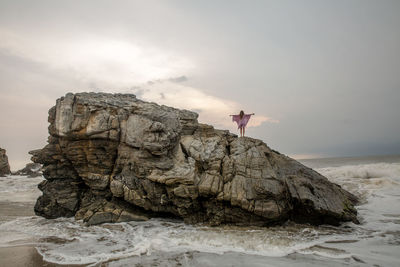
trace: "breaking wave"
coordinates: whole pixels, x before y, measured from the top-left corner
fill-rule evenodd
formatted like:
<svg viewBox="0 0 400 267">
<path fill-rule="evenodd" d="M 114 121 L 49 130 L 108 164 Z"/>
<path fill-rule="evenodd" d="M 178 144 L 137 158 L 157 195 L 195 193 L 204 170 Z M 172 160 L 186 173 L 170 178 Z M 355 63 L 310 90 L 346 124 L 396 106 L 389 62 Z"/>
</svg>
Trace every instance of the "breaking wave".
<svg viewBox="0 0 400 267">
<path fill-rule="evenodd" d="M 337 179 L 356 178 L 368 179 L 375 178 L 388 178 L 393 179 L 399 181 L 400 177 L 400 163 L 377 163 L 373 164 L 351 165 L 336 167 L 318 168 L 317 171 L 329 178 L 333 180 Z"/>
<path fill-rule="evenodd" d="M 367 202 L 370 197 L 378 194 L 387 197 L 393 194 L 393 190 L 400 190 L 400 163 L 375 163 L 374 164 L 350 165 L 336 167 L 319 168 L 315 170 L 327 177 L 331 181 L 340 185 L 345 189 L 358 196 L 363 203 Z"/>
</svg>

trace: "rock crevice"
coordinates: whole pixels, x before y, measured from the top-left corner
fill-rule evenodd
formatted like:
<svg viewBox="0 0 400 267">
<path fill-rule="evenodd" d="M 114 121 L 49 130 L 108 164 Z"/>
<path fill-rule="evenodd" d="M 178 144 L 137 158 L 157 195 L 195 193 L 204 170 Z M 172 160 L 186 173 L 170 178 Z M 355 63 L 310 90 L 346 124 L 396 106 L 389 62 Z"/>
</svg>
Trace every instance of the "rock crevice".
<svg viewBox="0 0 400 267">
<path fill-rule="evenodd" d="M 156 216 L 170 216 L 183 219 L 188 223 L 255 225 L 270 225 L 291 220 L 299 222 L 339 224 L 344 221 L 357 221 L 355 208 L 356 198 L 318 173 L 294 160 L 271 149 L 262 141 L 246 137 L 240 138 L 224 130 L 216 130 L 212 126 L 198 123 L 196 113 L 141 101 L 134 96 L 125 94 L 81 93 L 69 94 L 57 100 L 55 107 L 49 109 L 49 143 L 43 149 L 32 151 L 32 161 L 43 164 L 43 174 L 46 179 L 39 187 L 43 192 L 36 204 L 34 212 L 49 219 L 64 216 L 74 216 L 91 224 L 129 220 L 143 220 Z"/>
</svg>

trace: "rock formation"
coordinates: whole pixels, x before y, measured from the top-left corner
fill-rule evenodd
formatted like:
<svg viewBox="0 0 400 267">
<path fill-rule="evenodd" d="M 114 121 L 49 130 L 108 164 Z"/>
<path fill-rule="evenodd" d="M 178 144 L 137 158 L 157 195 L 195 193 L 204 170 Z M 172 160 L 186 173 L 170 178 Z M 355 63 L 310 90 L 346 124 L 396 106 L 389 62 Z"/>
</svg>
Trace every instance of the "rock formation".
<svg viewBox="0 0 400 267">
<path fill-rule="evenodd" d="M 33 161 L 43 164 L 43 175 L 47 179 L 38 186 L 44 193 L 36 202 L 35 213 L 48 218 L 71 216 L 91 224 L 132 220 L 145 220 L 154 216 L 169 216 L 183 219 L 186 223 L 205 223 L 211 225 L 229 224 L 244 225 L 270 225 L 292 220 L 298 222 L 338 224 L 344 221 L 357 222 L 355 204 L 357 198 L 318 173 L 294 160 L 271 149 L 262 141 L 246 137 L 242 138 L 223 130 L 216 130 L 212 126 L 198 123 L 196 113 L 141 101 L 133 95 L 121 94 L 85 93 L 69 94 L 57 100 L 56 106 L 49 110 L 49 143 L 41 150 L 31 151 Z"/>
<path fill-rule="evenodd" d="M 41 168 L 42 168 L 41 164 L 37 163 L 28 163 L 24 168 L 12 173 L 14 175 L 26 176 L 32 178 L 37 177 L 42 175 Z"/>
<path fill-rule="evenodd" d="M 6 150 L 1 148 L 0 149 L 0 177 L 4 177 L 6 175 L 10 174 L 10 166 L 8 160 L 8 158 L 6 154 Z"/>
</svg>

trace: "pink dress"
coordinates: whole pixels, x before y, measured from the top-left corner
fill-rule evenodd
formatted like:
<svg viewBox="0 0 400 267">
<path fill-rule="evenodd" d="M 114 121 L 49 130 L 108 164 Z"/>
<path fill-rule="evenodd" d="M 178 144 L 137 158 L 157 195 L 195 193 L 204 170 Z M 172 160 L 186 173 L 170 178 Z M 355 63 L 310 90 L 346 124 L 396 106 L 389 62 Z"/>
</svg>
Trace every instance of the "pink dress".
<svg viewBox="0 0 400 267">
<path fill-rule="evenodd" d="M 234 121 L 238 124 L 238 128 L 242 128 L 246 127 L 247 124 L 252 114 L 246 114 L 241 118 L 240 119 L 240 115 L 232 115 L 232 121 Z"/>
</svg>

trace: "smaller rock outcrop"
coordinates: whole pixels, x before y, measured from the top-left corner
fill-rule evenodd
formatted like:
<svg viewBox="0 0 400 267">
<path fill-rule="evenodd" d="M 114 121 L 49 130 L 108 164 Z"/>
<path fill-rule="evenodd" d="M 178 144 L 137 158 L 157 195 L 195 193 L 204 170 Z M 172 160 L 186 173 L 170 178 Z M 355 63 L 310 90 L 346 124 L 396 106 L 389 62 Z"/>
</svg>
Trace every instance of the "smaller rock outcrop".
<svg viewBox="0 0 400 267">
<path fill-rule="evenodd" d="M 1 148 L 0 149 L 0 177 L 4 177 L 6 175 L 10 174 L 10 166 L 8 160 L 8 158 L 6 154 L 6 150 Z"/>
<path fill-rule="evenodd" d="M 42 165 L 38 163 L 28 163 L 24 168 L 12 173 L 14 175 L 26 176 L 32 178 L 37 177 L 42 175 L 41 168 L 42 170 Z"/>
</svg>

